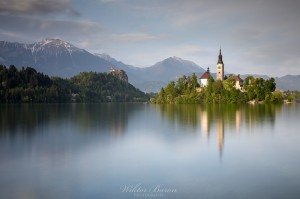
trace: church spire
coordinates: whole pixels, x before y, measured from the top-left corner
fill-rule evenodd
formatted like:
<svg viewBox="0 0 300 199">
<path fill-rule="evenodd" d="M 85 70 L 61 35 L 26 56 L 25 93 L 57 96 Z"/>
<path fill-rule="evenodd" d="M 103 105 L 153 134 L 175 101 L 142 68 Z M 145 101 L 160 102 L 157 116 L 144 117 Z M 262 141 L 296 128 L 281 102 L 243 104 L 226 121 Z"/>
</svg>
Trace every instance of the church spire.
<svg viewBox="0 0 300 199">
<path fill-rule="evenodd" d="M 220 49 L 218 59 L 218 63 L 216 64 L 223 64 L 222 56 L 221 49 L 220 47 Z"/>
<path fill-rule="evenodd" d="M 224 64 L 222 59 L 222 55 L 221 48 L 220 46 L 219 56 L 218 56 L 217 71 L 217 76 L 216 76 L 217 78 L 215 79 L 220 80 L 222 81 L 224 78 Z"/>
</svg>

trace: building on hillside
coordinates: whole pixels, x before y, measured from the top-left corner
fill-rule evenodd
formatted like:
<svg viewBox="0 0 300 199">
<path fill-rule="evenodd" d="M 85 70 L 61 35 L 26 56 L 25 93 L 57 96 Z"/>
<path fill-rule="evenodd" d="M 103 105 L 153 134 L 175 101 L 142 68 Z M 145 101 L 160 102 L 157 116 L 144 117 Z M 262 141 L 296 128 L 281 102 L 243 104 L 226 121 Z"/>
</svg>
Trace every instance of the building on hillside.
<svg viewBox="0 0 300 199">
<path fill-rule="evenodd" d="M 235 82 L 235 88 L 241 91 L 243 91 L 243 79 L 240 78 L 240 75 L 236 76 L 233 76 L 233 78 Z"/>
<path fill-rule="evenodd" d="M 110 69 L 110 73 L 115 76 L 119 78 L 120 80 L 126 82 L 124 83 L 128 83 L 128 77 L 125 71 L 123 70 L 119 70 L 112 67 Z"/>
<path fill-rule="evenodd" d="M 210 72 L 209 67 L 208 67 L 206 72 L 202 74 L 202 76 L 200 78 L 200 87 L 204 87 L 207 86 L 208 82 L 208 79 L 211 78 L 212 78 L 210 74 Z"/>
<path fill-rule="evenodd" d="M 221 49 L 220 47 L 218 59 L 217 66 L 216 80 L 221 80 L 221 81 L 225 80 L 224 77 L 224 64 L 223 62 Z M 199 93 L 200 92 L 203 90 L 203 87 L 207 86 L 209 77 L 210 78 L 213 78 L 210 73 L 209 67 L 208 67 L 206 72 L 202 74 L 203 75 L 199 78 L 200 80 L 200 87 L 196 89 Z M 235 83 L 234 85 L 237 90 L 243 91 L 243 79 L 240 78 L 240 75 L 234 76 L 236 75 L 231 75 L 227 78 L 229 79 Z"/>
<path fill-rule="evenodd" d="M 220 80 L 223 81 L 224 79 L 224 64 L 222 59 L 221 48 L 220 49 L 218 59 L 217 65 L 217 69 L 216 80 Z"/>
</svg>

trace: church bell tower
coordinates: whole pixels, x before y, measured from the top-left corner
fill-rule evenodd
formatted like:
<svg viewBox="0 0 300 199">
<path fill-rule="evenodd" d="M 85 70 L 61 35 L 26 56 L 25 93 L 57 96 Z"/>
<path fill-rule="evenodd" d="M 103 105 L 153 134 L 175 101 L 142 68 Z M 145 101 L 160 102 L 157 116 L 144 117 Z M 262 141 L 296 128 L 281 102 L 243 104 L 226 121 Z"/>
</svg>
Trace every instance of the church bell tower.
<svg viewBox="0 0 300 199">
<path fill-rule="evenodd" d="M 224 64 L 222 59 L 221 48 L 220 49 L 218 58 L 217 69 L 216 79 L 219 80 L 223 81 L 224 79 Z"/>
</svg>

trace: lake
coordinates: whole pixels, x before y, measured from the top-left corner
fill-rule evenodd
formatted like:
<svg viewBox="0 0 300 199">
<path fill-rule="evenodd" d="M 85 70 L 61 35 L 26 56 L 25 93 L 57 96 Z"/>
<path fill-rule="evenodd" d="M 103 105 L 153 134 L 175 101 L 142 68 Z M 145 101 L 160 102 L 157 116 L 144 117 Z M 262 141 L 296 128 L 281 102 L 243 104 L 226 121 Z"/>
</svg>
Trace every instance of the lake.
<svg viewBox="0 0 300 199">
<path fill-rule="evenodd" d="M 274 105 L 205 105 L 157 105 L 135 104 L 12 104 L 0 106 L 0 198 L 100 198 L 198 198 L 202 199 L 223 198 L 253 199 L 300 198 L 300 132 L 299 128 L 300 104 Z"/>
</svg>

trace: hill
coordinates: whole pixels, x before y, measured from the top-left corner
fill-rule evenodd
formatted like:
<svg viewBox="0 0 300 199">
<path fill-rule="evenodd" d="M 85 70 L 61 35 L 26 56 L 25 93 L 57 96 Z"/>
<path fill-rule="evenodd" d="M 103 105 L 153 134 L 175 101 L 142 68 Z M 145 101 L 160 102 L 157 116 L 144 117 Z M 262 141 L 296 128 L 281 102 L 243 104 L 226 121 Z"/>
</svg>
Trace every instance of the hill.
<svg viewBox="0 0 300 199">
<path fill-rule="evenodd" d="M 295 91 L 300 91 L 300 75 L 286 75 L 282 77 L 276 77 L 275 79 L 277 86 L 278 89 L 286 91 L 286 90 Z"/>
<path fill-rule="evenodd" d="M 146 68 L 139 68 L 125 64 L 113 58 L 106 54 L 93 54 L 83 49 L 78 48 L 68 42 L 58 39 L 53 39 L 49 38 L 32 44 L 25 44 L 14 42 L 0 41 L 0 64 L 7 65 L 14 65 L 19 69 L 24 66 L 32 66 L 38 71 L 42 72 L 50 76 L 71 77 L 81 72 L 87 72 L 91 71 L 100 72 L 108 72 L 111 66 L 112 67 L 125 70 L 129 78 L 129 82 L 141 90 L 148 92 L 157 91 L 166 84 L 166 83 L 183 75 L 189 75 L 193 72 L 200 73 L 204 71 L 203 69 L 192 62 L 175 57 L 171 57 Z"/>
<path fill-rule="evenodd" d="M 129 65 L 115 59 L 106 54 L 93 54 L 83 49 L 78 48 L 68 42 L 58 39 L 53 39 L 49 38 L 32 44 L 25 44 L 13 42 L 0 41 L 0 64 L 7 65 L 7 66 L 12 64 L 20 69 L 24 66 L 32 66 L 38 71 L 42 72 L 50 76 L 59 76 L 65 78 L 71 77 L 81 72 L 87 72 L 91 71 L 98 72 L 108 72 L 111 67 L 124 70 L 127 73 L 130 83 L 144 92 L 157 92 L 169 82 L 175 80 L 184 75 L 188 76 L 195 72 L 198 78 L 205 70 L 193 62 L 176 57 L 170 57 L 155 64 L 149 67 L 144 68 L 140 68 Z M 300 90 L 300 76 L 287 75 L 285 76 L 275 78 L 277 84 L 277 88 L 283 90 Z M 265 79 L 270 78 L 266 75 L 254 75 L 254 77 L 261 77 Z M 249 75 L 240 75 L 244 78 Z"/>
<path fill-rule="evenodd" d="M 38 72 L 34 69 L 29 67 L 19 70 L 14 66 L 12 65 L 8 68 L 0 64 L 0 102 L 3 103 L 32 102 L 41 102 L 46 103 L 53 102 L 57 103 L 58 102 L 137 102 L 146 101 L 149 99 L 147 95 L 136 88 L 116 75 L 109 73 L 83 72 L 69 79 L 65 79 L 58 77 L 54 77 L 50 78 L 42 73 Z"/>
</svg>

